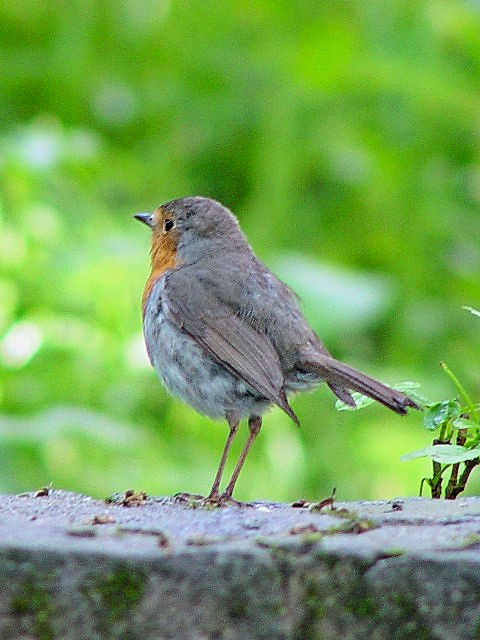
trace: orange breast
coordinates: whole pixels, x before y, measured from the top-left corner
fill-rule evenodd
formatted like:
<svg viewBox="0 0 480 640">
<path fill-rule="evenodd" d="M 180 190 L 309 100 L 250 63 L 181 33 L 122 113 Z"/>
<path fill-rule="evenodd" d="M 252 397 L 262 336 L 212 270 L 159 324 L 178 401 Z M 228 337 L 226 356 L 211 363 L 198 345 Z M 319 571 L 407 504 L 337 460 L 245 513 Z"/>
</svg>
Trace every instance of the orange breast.
<svg viewBox="0 0 480 640">
<path fill-rule="evenodd" d="M 151 256 L 151 272 L 144 289 L 142 300 L 142 310 L 144 315 L 146 305 L 153 286 L 157 280 L 167 271 L 177 266 L 177 257 L 176 250 L 177 240 L 174 234 L 165 235 L 154 233 L 152 237 Z"/>
</svg>

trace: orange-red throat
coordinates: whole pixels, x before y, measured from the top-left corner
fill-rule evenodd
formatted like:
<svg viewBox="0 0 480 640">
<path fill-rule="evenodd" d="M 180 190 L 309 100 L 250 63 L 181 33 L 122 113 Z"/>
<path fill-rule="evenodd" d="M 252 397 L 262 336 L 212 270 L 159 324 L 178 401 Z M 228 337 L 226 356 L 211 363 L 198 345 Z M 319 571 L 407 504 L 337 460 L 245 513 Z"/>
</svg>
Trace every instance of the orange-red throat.
<svg viewBox="0 0 480 640">
<path fill-rule="evenodd" d="M 151 259 L 151 272 L 145 286 L 142 301 L 142 309 L 144 314 L 147 302 L 153 286 L 157 279 L 161 277 L 166 271 L 177 266 L 177 255 L 178 233 L 175 227 L 175 222 L 173 214 L 160 207 L 153 213 L 152 230 L 152 240 L 150 253 Z"/>
</svg>

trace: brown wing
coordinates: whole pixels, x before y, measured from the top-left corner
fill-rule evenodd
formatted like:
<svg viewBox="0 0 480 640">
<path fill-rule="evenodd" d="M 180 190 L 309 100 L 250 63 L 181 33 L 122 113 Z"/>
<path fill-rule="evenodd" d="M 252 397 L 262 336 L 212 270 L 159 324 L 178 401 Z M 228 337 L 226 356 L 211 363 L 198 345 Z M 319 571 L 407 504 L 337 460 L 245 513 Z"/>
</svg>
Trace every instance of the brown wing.
<svg viewBox="0 0 480 640">
<path fill-rule="evenodd" d="M 284 378 L 278 354 L 266 336 L 259 333 L 243 319 L 238 316 L 235 310 L 208 293 L 208 288 L 200 279 L 189 277 L 189 269 L 181 269 L 168 274 L 162 300 L 168 318 L 193 338 L 217 361 L 238 378 L 246 383 L 263 396 L 280 407 L 298 424 L 298 419 L 289 405 L 284 390 Z"/>
</svg>

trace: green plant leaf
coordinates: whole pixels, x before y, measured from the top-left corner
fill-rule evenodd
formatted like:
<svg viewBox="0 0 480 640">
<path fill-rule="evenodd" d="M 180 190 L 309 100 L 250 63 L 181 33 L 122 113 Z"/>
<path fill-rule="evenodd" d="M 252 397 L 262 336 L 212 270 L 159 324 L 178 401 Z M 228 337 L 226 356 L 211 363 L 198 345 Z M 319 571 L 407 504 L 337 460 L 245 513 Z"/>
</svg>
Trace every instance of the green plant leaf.
<svg viewBox="0 0 480 640">
<path fill-rule="evenodd" d="M 354 407 L 347 404 L 340 400 L 336 400 L 335 408 L 339 411 L 355 411 L 366 407 L 374 403 L 375 401 L 367 396 L 364 395 L 357 392 L 353 392 L 351 394 L 355 401 L 356 406 Z"/>
<path fill-rule="evenodd" d="M 425 428 L 432 431 L 436 429 L 449 420 L 458 418 L 460 414 L 460 406 L 457 400 L 448 400 L 440 402 L 434 403 L 427 406 L 423 422 Z"/>
<path fill-rule="evenodd" d="M 459 445 L 452 445 L 446 444 L 444 445 L 435 445 L 400 456 L 402 461 L 407 461 L 422 457 L 428 457 L 437 462 L 444 464 L 452 464 L 474 459 L 480 456 L 480 448 L 468 449 Z"/>
<path fill-rule="evenodd" d="M 477 427 L 479 426 L 470 420 L 460 417 L 451 421 L 451 424 L 452 428 L 457 429 L 474 429 L 479 428 Z"/>
<path fill-rule="evenodd" d="M 414 401 L 418 404 L 421 409 L 425 409 L 430 403 L 425 396 L 413 390 L 409 390 L 406 394 L 407 395 Z"/>
<path fill-rule="evenodd" d="M 425 396 L 417 391 L 421 384 L 411 381 L 406 381 L 394 384 L 393 387 L 396 390 L 403 392 L 416 402 L 419 406 L 423 408 L 429 404 L 429 402 Z"/>
<path fill-rule="evenodd" d="M 420 386 L 420 384 L 416 382 L 412 381 L 405 381 L 403 382 L 395 383 L 392 388 L 399 391 L 404 392 L 410 391 L 414 389 L 418 389 Z"/>
</svg>

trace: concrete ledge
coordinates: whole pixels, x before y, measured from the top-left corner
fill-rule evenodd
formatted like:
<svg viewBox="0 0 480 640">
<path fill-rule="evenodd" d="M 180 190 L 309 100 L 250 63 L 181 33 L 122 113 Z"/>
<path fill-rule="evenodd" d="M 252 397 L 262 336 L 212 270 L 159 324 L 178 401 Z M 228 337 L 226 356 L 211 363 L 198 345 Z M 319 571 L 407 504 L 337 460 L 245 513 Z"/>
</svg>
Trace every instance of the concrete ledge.
<svg viewBox="0 0 480 640">
<path fill-rule="evenodd" d="M 292 508 L 287 505 L 258 503 L 251 507 L 208 510 L 176 505 L 170 498 L 151 498 L 128 507 L 54 490 L 50 495 L 36 498 L 31 494 L 0 497 L 0 639 L 5 640 L 72 640 L 253 639 L 421 639 L 480 638 L 480 499 L 468 498 L 450 502 L 411 498 L 405 500 L 340 504 L 334 512 Z"/>
</svg>

